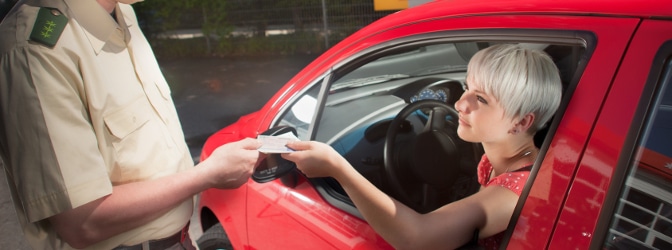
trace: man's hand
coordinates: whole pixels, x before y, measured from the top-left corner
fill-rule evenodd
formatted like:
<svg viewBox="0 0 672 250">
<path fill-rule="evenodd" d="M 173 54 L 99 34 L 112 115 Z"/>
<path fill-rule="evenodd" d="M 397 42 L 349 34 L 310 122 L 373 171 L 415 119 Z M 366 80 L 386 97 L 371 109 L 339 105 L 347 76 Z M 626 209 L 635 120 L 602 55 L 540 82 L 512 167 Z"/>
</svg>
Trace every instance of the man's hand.
<svg viewBox="0 0 672 250">
<path fill-rule="evenodd" d="M 223 145 L 214 150 L 212 154 L 206 160 L 201 163 L 198 167 L 206 168 L 206 178 L 213 188 L 224 189 L 229 189 L 238 188 L 247 181 L 260 161 L 264 159 L 265 155 L 258 152 L 257 150 L 262 144 L 256 139 L 247 138 L 242 140 Z"/>
</svg>

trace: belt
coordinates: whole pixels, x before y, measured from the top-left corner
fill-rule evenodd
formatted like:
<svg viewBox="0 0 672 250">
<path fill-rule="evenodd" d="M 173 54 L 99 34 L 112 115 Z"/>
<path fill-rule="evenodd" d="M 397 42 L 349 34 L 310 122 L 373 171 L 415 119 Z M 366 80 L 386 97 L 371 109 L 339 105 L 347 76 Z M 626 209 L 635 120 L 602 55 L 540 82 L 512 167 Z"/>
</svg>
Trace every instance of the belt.
<svg viewBox="0 0 672 250">
<path fill-rule="evenodd" d="M 143 250 L 143 245 L 148 246 L 148 249 L 165 249 L 175 245 L 182 242 L 187 237 L 189 226 L 189 222 L 182 230 L 178 232 L 173 235 L 160 239 L 155 240 L 151 240 L 136 245 L 128 246 L 122 245 L 115 248 L 112 250 Z"/>
</svg>

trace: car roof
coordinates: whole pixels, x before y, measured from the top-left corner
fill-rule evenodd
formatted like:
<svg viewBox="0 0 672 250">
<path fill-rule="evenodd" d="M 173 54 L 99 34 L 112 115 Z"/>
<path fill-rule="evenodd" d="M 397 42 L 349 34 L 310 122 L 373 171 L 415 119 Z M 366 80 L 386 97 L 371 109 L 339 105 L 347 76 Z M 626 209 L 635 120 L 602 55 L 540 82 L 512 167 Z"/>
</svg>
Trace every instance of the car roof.
<svg viewBox="0 0 672 250">
<path fill-rule="evenodd" d="M 434 16 L 439 12 L 445 12 L 440 16 L 449 15 L 487 15 L 491 14 L 526 13 L 532 14 L 536 13 L 551 14 L 588 15 L 623 16 L 660 19 L 672 19 L 672 1 L 666 0 L 566 0 L 559 1 L 555 0 L 518 0 L 514 1 L 508 0 L 437 0 L 424 7 L 424 12 L 435 11 Z M 429 12 L 428 16 L 433 16 Z"/>
<path fill-rule="evenodd" d="M 437 0 L 389 15 L 370 25 L 375 29 L 389 27 L 439 18 L 467 16 L 476 16 L 522 14 L 567 15 L 590 16 L 635 17 L 645 19 L 661 19 L 672 20 L 672 1 L 668 0 L 563 0 L 518 0 L 514 1 L 508 0 Z"/>
<path fill-rule="evenodd" d="M 359 30 L 334 47 L 331 54 L 337 53 L 341 49 L 363 38 L 374 34 L 404 26 L 440 19 L 482 16 L 531 15 L 593 16 L 650 19 L 672 20 L 672 0 L 518 0 L 514 1 L 508 0 L 436 0 L 388 15 Z"/>
</svg>

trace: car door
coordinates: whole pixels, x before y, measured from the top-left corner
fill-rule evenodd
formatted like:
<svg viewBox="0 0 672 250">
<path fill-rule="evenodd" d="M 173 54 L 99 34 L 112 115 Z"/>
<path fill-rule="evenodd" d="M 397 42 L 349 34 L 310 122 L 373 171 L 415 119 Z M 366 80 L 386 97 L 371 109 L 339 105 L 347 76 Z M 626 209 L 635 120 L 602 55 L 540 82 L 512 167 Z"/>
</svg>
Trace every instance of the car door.
<svg viewBox="0 0 672 250">
<path fill-rule="evenodd" d="M 672 132 L 672 89 L 671 83 L 672 33 L 672 21 L 658 20 L 644 20 L 635 34 L 615 78 L 583 154 L 552 236 L 548 248 L 564 249 L 568 245 L 578 249 L 595 248 L 647 248 L 668 249 L 672 247 Z"/>
<path fill-rule="evenodd" d="M 549 209 L 540 213 L 554 219 L 560 211 L 562 194 L 566 193 L 570 182 L 568 178 L 579 160 L 578 154 L 573 154 L 585 145 L 591 127 L 627 44 L 628 40 L 637 24 L 637 19 L 581 16 L 504 15 L 500 16 L 487 16 L 478 16 L 437 18 L 391 28 L 362 39 L 343 49 L 341 55 L 333 55 L 332 59 L 343 57 L 323 67 L 319 78 L 304 80 L 312 83 L 318 94 L 314 99 L 318 107 L 326 94 L 325 88 L 330 81 L 330 70 L 339 70 L 358 60 L 360 56 L 394 46 L 430 39 L 440 39 L 474 41 L 481 39 L 503 42 L 542 41 L 551 41 L 562 44 L 572 44 L 582 40 L 587 44 L 589 52 L 580 56 L 586 64 L 582 74 L 571 76 L 571 104 L 565 106 L 566 112 L 555 133 L 551 148 L 564 154 L 551 154 L 544 157 L 541 167 L 550 169 L 554 184 L 550 188 L 558 194 L 535 197 L 531 203 L 538 209 Z M 312 183 L 298 174 L 263 184 L 248 182 L 248 235 L 249 243 L 259 249 L 298 249 L 307 247 L 322 249 L 377 249 L 389 247 L 358 214 L 353 205 L 341 200 L 329 186 Z M 553 221 L 543 220 L 533 224 L 545 229 L 539 232 L 526 232 L 525 241 L 534 241 L 533 237 L 539 237 L 540 241 L 547 242 Z M 564 150 L 561 146 L 570 144 L 570 148 Z M 314 111 L 319 117 L 320 107 Z M 310 123 L 308 131 L 313 130 Z M 294 103 L 301 99 L 297 96 Z"/>
<path fill-rule="evenodd" d="M 607 18 L 592 17 L 584 19 L 581 27 L 570 27 L 572 29 L 589 31 L 597 37 L 591 57 L 586 62 L 584 71 L 574 79 L 575 83 L 564 98 L 558 113 L 562 114 L 561 119 L 555 119 L 550 129 L 556 128 L 547 149 L 541 148 L 546 153 L 539 167 L 531 172 L 532 183 L 528 183 L 512 219 L 503 244 L 509 249 L 545 249 L 551 247 L 567 247 L 566 242 L 549 244 L 558 232 L 555 228 L 580 223 L 576 219 L 567 221 L 556 219 L 561 215 L 576 208 L 566 205 L 566 196 L 576 188 L 574 184 L 582 183 L 573 177 L 585 159 L 587 141 L 594 134 L 593 127 L 610 90 L 615 75 L 621 64 L 624 52 L 639 22 L 637 18 L 621 18 L 611 17 Z M 609 184 L 591 181 L 588 186 L 601 186 Z M 577 237 L 583 237 L 582 232 L 570 239 L 575 241 Z M 594 204 L 582 202 L 581 206 Z M 576 194 L 586 198 L 586 194 Z"/>
</svg>

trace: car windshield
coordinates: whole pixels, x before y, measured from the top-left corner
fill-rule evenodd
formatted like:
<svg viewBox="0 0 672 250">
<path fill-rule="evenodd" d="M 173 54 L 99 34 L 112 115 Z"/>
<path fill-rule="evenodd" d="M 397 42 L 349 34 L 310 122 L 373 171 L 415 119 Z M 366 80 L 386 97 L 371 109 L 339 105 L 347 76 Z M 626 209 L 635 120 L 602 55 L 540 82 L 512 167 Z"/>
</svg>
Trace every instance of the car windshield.
<svg viewBox="0 0 672 250">
<path fill-rule="evenodd" d="M 353 88 L 386 82 L 390 80 L 399 79 L 410 77 L 410 75 L 402 74 L 393 74 L 389 75 L 382 75 L 360 78 L 352 79 L 345 81 L 340 82 L 331 86 L 330 91 L 337 91 L 342 89 Z"/>
<path fill-rule="evenodd" d="M 464 46 L 476 43 L 443 43 L 441 44 L 434 44 L 415 48 L 403 52 L 381 57 L 358 68 L 350 72 L 332 84 L 330 89 L 330 93 L 340 92 L 349 89 L 384 83 L 395 80 L 413 77 L 426 76 L 437 74 L 459 72 L 466 72 L 469 57 L 469 53 L 462 50 L 471 50 L 471 46 Z"/>
</svg>

